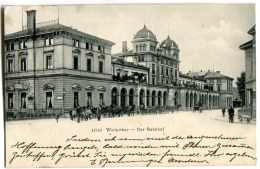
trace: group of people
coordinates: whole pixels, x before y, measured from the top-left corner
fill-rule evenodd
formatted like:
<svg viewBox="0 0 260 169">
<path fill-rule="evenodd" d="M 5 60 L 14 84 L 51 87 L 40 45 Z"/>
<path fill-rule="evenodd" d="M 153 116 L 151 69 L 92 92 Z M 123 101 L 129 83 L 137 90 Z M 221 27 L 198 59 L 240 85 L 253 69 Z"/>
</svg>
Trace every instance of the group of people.
<svg viewBox="0 0 260 169">
<path fill-rule="evenodd" d="M 234 123 L 234 110 L 232 106 L 230 106 L 230 108 L 228 110 L 229 119 L 229 123 Z M 222 108 L 222 112 L 224 118 L 225 116 L 226 108 L 224 108 L 226 107 Z"/>
<path fill-rule="evenodd" d="M 92 119 L 93 117 L 93 112 L 94 108 L 90 107 L 84 107 L 76 106 L 78 107 L 74 109 L 70 109 L 69 111 L 70 119 L 73 121 L 77 121 L 77 123 L 80 123 L 80 121 L 87 121 Z M 98 107 L 94 110 L 96 110 L 95 113 L 97 117 L 98 121 L 102 120 L 101 119 L 101 111 L 100 113 L 101 107 Z"/>
</svg>

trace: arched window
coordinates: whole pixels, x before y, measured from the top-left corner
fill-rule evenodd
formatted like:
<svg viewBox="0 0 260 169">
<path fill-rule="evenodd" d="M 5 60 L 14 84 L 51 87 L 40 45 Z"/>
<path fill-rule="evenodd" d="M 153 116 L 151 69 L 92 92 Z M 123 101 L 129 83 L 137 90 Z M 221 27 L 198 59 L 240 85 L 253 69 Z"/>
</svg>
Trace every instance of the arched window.
<svg viewBox="0 0 260 169">
<path fill-rule="evenodd" d="M 117 106 L 118 105 L 117 102 L 118 98 L 117 100 L 118 95 L 117 88 L 113 88 L 111 94 L 111 104 Z"/>
<path fill-rule="evenodd" d="M 146 51 L 146 46 L 147 45 L 143 44 L 143 51 Z"/>
</svg>

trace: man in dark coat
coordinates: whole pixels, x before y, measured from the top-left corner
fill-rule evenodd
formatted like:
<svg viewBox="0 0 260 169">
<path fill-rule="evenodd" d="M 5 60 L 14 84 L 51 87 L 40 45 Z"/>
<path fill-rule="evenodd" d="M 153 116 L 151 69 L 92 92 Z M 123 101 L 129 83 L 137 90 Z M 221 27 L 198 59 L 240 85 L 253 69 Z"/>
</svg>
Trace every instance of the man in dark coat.
<svg viewBox="0 0 260 169">
<path fill-rule="evenodd" d="M 76 113 L 77 119 L 77 123 L 81 123 L 80 122 L 81 111 L 80 106 L 77 106 L 76 112 L 77 114 Z"/>
<path fill-rule="evenodd" d="M 101 109 L 98 105 L 97 110 L 96 112 L 98 121 L 102 120 L 101 119 L 101 110 L 99 109 Z"/>
<path fill-rule="evenodd" d="M 224 106 L 222 109 L 223 118 L 224 116 L 225 118 L 225 111 L 226 111 Z"/>
<path fill-rule="evenodd" d="M 233 123 L 234 121 L 234 110 L 231 105 L 229 109 L 228 108 L 229 118 L 229 123 Z"/>
</svg>

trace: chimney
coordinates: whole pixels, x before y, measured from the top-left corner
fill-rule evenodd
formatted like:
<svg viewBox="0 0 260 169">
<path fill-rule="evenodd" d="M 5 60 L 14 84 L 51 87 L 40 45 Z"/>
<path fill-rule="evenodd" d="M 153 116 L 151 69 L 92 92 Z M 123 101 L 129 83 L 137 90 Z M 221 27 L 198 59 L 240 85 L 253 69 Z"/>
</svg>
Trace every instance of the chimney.
<svg viewBox="0 0 260 169">
<path fill-rule="evenodd" d="M 220 74 L 220 71 L 217 71 L 215 72 Z"/>
<path fill-rule="evenodd" d="M 31 31 L 35 31 L 36 23 L 36 10 L 29 10 L 31 11 L 26 11 L 27 13 L 27 30 Z"/>
<path fill-rule="evenodd" d="M 210 70 L 207 71 L 210 72 Z"/>
<path fill-rule="evenodd" d="M 202 73 L 202 70 L 201 71 Z"/>
<path fill-rule="evenodd" d="M 127 53 L 127 41 L 123 41 L 122 44 L 122 51 L 123 53 Z"/>
</svg>

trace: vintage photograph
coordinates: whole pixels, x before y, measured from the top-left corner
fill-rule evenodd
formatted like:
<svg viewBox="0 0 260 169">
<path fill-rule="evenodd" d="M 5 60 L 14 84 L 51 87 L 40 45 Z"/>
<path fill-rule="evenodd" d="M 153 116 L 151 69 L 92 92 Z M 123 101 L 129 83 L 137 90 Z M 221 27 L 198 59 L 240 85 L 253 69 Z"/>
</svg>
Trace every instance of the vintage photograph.
<svg viewBox="0 0 260 169">
<path fill-rule="evenodd" d="M 5 134 L 5 166 L 9 168 L 46 168 L 53 168 L 150 167 L 199 166 L 255 166 L 257 162 L 256 141 L 256 20 L 254 3 L 218 4 L 178 4 L 109 4 L 14 6 L 3 6 L 4 21 L 3 28 L 4 33 L 2 54 L 3 80 L 3 102 Z"/>
</svg>

